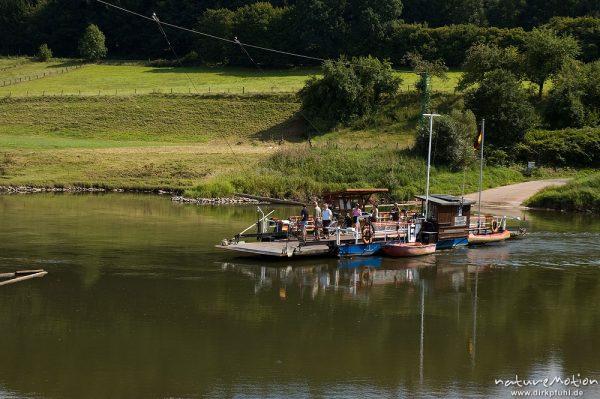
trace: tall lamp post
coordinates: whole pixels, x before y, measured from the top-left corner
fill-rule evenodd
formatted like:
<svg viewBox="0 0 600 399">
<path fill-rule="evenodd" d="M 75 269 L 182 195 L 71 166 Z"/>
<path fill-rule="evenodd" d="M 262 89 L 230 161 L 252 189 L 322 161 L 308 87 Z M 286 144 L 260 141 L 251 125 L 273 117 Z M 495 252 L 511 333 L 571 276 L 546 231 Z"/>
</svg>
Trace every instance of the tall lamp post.
<svg viewBox="0 0 600 399">
<path fill-rule="evenodd" d="M 429 117 L 430 122 L 429 125 L 429 139 L 428 150 L 427 167 L 426 190 L 426 197 L 425 208 L 424 212 L 425 220 L 427 220 L 428 214 L 428 209 L 429 187 L 430 175 L 431 153 L 432 136 L 433 124 L 433 118 L 435 117 L 442 116 L 439 114 L 428 114 L 426 113 L 422 115 Z"/>
</svg>

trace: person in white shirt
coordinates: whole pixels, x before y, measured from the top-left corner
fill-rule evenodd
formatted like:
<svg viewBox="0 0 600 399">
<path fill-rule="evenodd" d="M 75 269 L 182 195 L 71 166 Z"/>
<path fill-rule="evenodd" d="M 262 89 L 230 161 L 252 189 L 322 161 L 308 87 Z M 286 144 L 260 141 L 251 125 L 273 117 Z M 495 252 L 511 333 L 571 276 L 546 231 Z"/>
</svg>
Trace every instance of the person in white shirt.
<svg viewBox="0 0 600 399">
<path fill-rule="evenodd" d="M 324 209 L 322 213 L 323 229 L 325 236 L 327 237 L 329 233 L 328 228 L 332 221 L 332 212 L 329 208 L 328 204 L 324 204 Z"/>
<path fill-rule="evenodd" d="M 374 222 L 378 222 L 379 217 L 379 213 L 378 206 L 377 204 L 373 204 L 373 209 L 371 215 L 371 221 Z"/>
</svg>

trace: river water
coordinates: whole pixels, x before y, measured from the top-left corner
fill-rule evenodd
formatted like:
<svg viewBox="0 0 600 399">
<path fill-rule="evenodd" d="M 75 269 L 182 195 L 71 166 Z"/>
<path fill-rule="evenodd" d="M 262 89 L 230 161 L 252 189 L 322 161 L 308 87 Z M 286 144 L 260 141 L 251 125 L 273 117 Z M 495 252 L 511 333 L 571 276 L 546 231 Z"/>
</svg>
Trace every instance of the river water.
<svg viewBox="0 0 600 399">
<path fill-rule="evenodd" d="M 213 248 L 215 244 L 250 225 L 256 218 L 256 207 L 204 207 L 176 204 L 163 197 L 121 194 L 91 195 L 0 195 L 0 272 L 43 268 L 49 272 L 45 277 L 0 287 L 0 398 L 161 398 L 166 397 L 255 398 L 440 397 L 463 398 L 510 397 L 516 383 L 538 382 L 526 390 L 581 391 L 585 397 L 600 397 L 600 307 L 600 217 L 559 213 L 525 213 L 528 238 L 493 246 L 439 252 L 421 259 L 397 260 L 377 257 L 350 260 L 318 259 L 276 261 L 246 257 Z M 281 208 L 280 216 L 298 212 Z"/>
</svg>

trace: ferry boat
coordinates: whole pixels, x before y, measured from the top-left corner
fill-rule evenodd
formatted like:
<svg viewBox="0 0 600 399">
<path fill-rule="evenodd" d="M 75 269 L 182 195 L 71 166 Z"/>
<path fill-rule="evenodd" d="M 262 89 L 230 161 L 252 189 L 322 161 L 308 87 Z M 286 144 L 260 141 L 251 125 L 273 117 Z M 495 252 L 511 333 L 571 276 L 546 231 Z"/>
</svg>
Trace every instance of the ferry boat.
<svg viewBox="0 0 600 399">
<path fill-rule="evenodd" d="M 407 215 L 397 221 L 389 220 L 389 212 L 380 212 L 381 220 L 373 221 L 369 213 L 364 212 L 360 219 L 360 229 L 345 222 L 352 209 L 352 204 L 357 203 L 362 210 L 372 199 L 373 194 L 387 193 L 388 189 L 372 189 L 347 189 L 329 194 L 324 197 L 324 202 L 331 206 L 335 220 L 326 235 L 322 226 L 316 226 L 314 220 L 310 217 L 306 226 L 306 240 L 302 236 L 299 216 L 292 216 L 285 219 L 279 219 L 272 216 L 274 210 L 266 214 L 258 207 L 259 217 L 257 222 L 229 240 L 223 240 L 217 248 L 251 254 L 280 257 L 309 256 L 337 256 L 342 257 L 369 256 L 380 252 L 383 245 L 394 243 L 405 243 L 416 242 L 421 230 L 423 219 L 416 214 Z M 253 227 L 257 228 L 255 233 L 248 233 Z M 245 241 L 248 239 L 255 239 L 255 241 Z"/>
<path fill-rule="evenodd" d="M 475 201 L 470 200 L 459 197 L 443 194 L 434 194 L 427 196 L 417 196 L 416 198 L 422 201 L 423 208 L 427 207 L 427 220 L 423 222 L 422 243 L 436 243 L 436 250 L 449 249 L 459 246 L 464 246 L 468 245 L 468 239 L 470 222 L 471 206 Z"/>
</svg>

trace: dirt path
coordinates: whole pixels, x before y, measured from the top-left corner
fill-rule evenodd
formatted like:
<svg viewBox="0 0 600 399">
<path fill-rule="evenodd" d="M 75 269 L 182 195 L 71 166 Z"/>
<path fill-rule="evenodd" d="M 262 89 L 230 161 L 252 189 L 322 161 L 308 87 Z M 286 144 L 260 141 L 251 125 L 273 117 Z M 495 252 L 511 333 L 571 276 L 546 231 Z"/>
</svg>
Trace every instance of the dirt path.
<svg viewBox="0 0 600 399">
<path fill-rule="evenodd" d="M 488 208 L 508 207 L 517 208 L 527 199 L 543 188 L 554 185 L 556 186 L 565 184 L 571 179 L 548 179 L 521 183 L 484 190 L 481 197 L 482 206 Z M 478 201 L 478 192 L 465 195 L 466 198 Z"/>
</svg>

